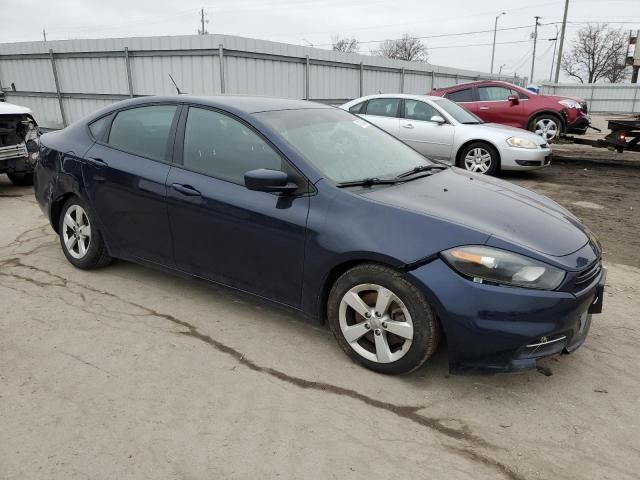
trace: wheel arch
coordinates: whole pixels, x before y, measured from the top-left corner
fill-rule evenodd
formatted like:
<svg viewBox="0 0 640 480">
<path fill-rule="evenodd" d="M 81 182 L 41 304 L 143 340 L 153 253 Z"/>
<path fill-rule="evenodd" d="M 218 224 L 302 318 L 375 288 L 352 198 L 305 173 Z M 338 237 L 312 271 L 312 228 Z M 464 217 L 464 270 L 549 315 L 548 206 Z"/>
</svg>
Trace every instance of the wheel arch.
<svg viewBox="0 0 640 480">
<path fill-rule="evenodd" d="M 501 166 L 501 157 L 499 148 L 492 141 L 485 139 L 479 138 L 467 140 L 459 147 L 456 153 L 455 160 L 455 166 L 463 168 L 460 163 L 461 159 L 462 151 L 468 146 L 473 143 L 483 143 L 491 146 L 496 151 L 498 163 L 498 170 Z"/>
<path fill-rule="evenodd" d="M 50 217 L 49 219 L 52 227 L 56 233 L 56 234 L 60 234 L 59 229 L 59 222 L 63 207 L 68 200 L 73 197 L 81 198 L 74 192 L 70 191 L 59 195 L 56 199 L 52 200 L 50 210 Z"/>
</svg>

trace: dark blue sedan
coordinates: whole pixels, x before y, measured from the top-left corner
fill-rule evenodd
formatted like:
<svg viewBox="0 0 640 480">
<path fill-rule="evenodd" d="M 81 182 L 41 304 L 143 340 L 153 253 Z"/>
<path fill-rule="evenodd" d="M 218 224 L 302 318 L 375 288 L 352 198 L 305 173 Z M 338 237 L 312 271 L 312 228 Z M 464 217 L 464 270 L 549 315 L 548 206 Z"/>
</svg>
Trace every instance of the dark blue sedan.
<svg viewBox="0 0 640 480">
<path fill-rule="evenodd" d="M 35 176 L 35 196 L 59 237 L 65 257 L 77 268 L 88 269 L 104 266 L 114 257 L 184 273 L 246 292 L 290 307 L 321 323 L 327 322 L 343 350 L 362 365 L 383 373 L 404 373 L 418 368 L 433 354 L 444 334 L 447 340 L 451 368 L 508 371 L 535 367 L 538 358 L 576 349 L 585 341 L 592 315 L 602 310 L 604 275 L 598 242 L 572 214 L 547 198 L 511 184 L 433 162 L 371 124 L 347 112 L 319 104 L 292 100 L 225 96 L 209 97 L 145 97 L 114 104 L 60 131 L 44 134 Z"/>
</svg>

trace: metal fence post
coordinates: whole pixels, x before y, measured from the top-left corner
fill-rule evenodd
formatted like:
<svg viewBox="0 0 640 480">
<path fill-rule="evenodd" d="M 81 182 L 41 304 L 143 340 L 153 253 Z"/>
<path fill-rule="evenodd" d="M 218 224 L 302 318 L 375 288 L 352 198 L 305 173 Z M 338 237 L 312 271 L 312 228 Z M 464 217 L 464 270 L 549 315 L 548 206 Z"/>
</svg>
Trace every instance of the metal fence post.
<svg viewBox="0 0 640 480">
<path fill-rule="evenodd" d="M 405 71 L 404 67 L 402 67 L 400 73 L 400 93 L 404 93 L 405 79 Z"/>
<path fill-rule="evenodd" d="M 632 103 L 631 112 L 632 114 L 635 113 L 635 108 L 638 94 L 638 90 L 640 90 L 640 85 L 636 84 L 634 90 L 634 94 Z"/>
<path fill-rule="evenodd" d="M 431 77 L 432 83 L 431 88 L 432 90 L 436 88 L 435 79 L 435 72 L 433 69 L 431 72 Z"/>
<path fill-rule="evenodd" d="M 361 98 L 364 94 L 364 87 L 363 83 L 364 79 L 364 67 L 363 62 L 360 62 L 359 71 L 359 95 Z"/>
<path fill-rule="evenodd" d="M 49 52 L 52 69 L 58 102 L 59 104 L 59 108 L 63 125 L 63 127 L 67 127 L 67 121 L 64 108 L 60 87 L 56 66 L 53 49 L 49 49 Z"/>
<path fill-rule="evenodd" d="M 310 59 L 308 53 L 305 57 L 305 98 L 307 101 L 310 100 Z"/>
<path fill-rule="evenodd" d="M 591 93 L 589 102 L 588 107 L 588 108 L 590 112 L 593 108 L 593 104 L 595 93 L 595 85 L 594 83 L 591 89 Z"/>
<path fill-rule="evenodd" d="M 128 47 L 124 47 L 124 54 L 126 70 L 129 95 L 131 97 L 135 96 L 134 95 L 133 91 L 132 78 L 130 62 L 129 51 Z"/>
<path fill-rule="evenodd" d="M 225 83 L 225 79 L 224 56 L 224 51 L 223 44 L 219 44 L 218 51 L 219 56 L 220 72 L 220 81 L 221 93 L 224 94 L 226 93 Z"/>
</svg>

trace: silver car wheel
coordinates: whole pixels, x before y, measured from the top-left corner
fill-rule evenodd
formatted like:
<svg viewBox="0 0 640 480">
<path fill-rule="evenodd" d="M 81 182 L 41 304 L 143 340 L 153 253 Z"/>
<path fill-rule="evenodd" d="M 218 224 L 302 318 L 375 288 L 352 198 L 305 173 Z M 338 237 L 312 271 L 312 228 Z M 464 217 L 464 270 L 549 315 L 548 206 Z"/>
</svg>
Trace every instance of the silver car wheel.
<svg viewBox="0 0 640 480">
<path fill-rule="evenodd" d="M 414 335 L 414 330 L 411 316 L 406 306 L 396 294 L 381 285 L 373 284 L 361 284 L 353 287 L 344 295 L 340 303 L 339 312 L 339 322 L 342 334 L 351 347 L 361 356 L 370 361 L 378 363 L 391 363 L 400 359 L 409 351 Z"/>
<path fill-rule="evenodd" d="M 63 232 L 62 232 L 64 244 L 67 251 L 71 256 L 77 259 L 81 259 L 86 255 L 90 245 L 91 239 L 91 226 L 87 214 L 81 206 L 77 205 L 73 205 L 67 211 L 63 220 Z"/>
<path fill-rule="evenodd" d="M 544 118 L 536 122 L 534 131 L 536 134 L 541 136 L 548 142 L 552 140 L 557 136 L 558 132 L 558 124 L 552 119 L 548 118 Z"/>
<path fill-rule="evenodd" d="M 483 148 L 478 147 L 474 148 L 468 152 L 464 160 L 465 167 L 468 171 L 485 174 L 491 167 L 492 159 L 491 154 L 487 150 Z"/>
</svg>

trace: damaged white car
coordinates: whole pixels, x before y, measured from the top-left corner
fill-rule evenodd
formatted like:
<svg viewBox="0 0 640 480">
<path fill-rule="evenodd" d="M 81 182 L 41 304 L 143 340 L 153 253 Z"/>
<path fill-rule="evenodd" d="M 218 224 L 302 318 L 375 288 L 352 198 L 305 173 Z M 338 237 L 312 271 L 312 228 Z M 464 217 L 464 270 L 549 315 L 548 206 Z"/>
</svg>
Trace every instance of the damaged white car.
<svg viewBox="0 0 640 480">
<path fill-rule="evenodd" d="M 33 167 L 39 153 L 39 129 L 32 112 L 29 108 L 0 101 L 0 174 L 6 173 L 14 185 L 31 185 L 33 181 Z"/>
</svg>

